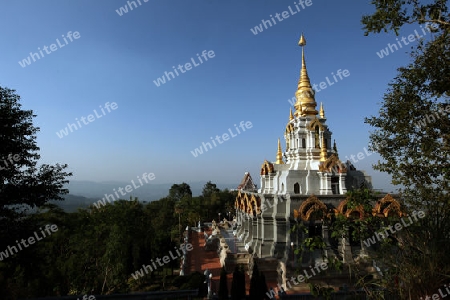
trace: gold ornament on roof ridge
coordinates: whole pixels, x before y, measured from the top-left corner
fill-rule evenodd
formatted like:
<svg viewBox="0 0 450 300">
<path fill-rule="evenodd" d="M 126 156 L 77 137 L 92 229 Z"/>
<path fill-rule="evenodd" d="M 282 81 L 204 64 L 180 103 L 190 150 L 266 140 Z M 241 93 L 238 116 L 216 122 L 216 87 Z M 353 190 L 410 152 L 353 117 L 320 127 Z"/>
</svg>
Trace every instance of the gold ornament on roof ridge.
<svg viewBox="0 0 450 300">
<path fill-rule="evenodd" d="M 281 146 L 280 139 L 278 139 L 278 149 L 276 159 L 276 164 L 284 164 L 283 160 L 282 159 L 282 151 Z"/>
<path fill-rule="evenodd" d="M 319 113 L 321 118 L 325 118 L 325 112 L 323 107 L 323 103 L 321 101 L 320 109 Z"/>
</svg>

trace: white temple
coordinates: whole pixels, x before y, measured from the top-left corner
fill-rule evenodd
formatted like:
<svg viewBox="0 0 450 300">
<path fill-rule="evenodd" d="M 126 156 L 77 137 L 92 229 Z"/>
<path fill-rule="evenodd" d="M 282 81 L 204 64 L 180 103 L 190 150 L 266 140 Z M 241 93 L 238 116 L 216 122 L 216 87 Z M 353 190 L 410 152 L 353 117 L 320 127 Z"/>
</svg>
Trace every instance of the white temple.
<svg viewBox="0 0 450 300">
<path fill-rule="evenodd" d="M 322 104 L 318 112 L 314 91 L 311 85 L 306 66 L 304 48 L 306 41 L 302 34 L 299 44 L 302 48 L 302 65 L 296 95 L 295 114 L 290 111 L 289 120 L 284 130 L 285 150 L 283 153 L 280 140 L 275 162 L 264 161 L 261 167 L 260 189 L 257 189 L 248 171 L 238 188 L 239 192 L 235 202 L 237 214 L 237 227 L 238 246 L 244 254 L 229 255 L 229 261 L 236 263 L 247 263 L 251 271 L 253 258 L 265 263 L 258 268 L 265 271 L 266 277 L 275 278 L 280 284 L 285 285 L 287 276 L 294 273 L 295 269 L 314 265 L 322 260 L 322 255 L 314 252 L 299 263 L 294 254 L 294 246 L 298 245 L 304 238 L 320 235 L 328 245 L 326 255 L 337 257 L 345 263 L 365 253 L 361 241 L 353 241 L 345 238 L 333 239 L 321 219 L 316 217 L 316 212 L 343 214 L 349 217 L 359 211 L 347 209 L 346 191 L 364 186 L 372 188 L 371 178 L 363 171 L 358 171 L 348 160 L 345 164 L 339 160 L 336 143 L 331 144 L 332 134 L 326 123 L 325 111 Z M 374 212 L 383 215 L 384 204 L 395 202 L 396 208 L 398 203 L 388 194 L 375 205 Z M 309 229 L 307 234 L 294 234 L 289 230 L 300 221 Z"/>
</svg>

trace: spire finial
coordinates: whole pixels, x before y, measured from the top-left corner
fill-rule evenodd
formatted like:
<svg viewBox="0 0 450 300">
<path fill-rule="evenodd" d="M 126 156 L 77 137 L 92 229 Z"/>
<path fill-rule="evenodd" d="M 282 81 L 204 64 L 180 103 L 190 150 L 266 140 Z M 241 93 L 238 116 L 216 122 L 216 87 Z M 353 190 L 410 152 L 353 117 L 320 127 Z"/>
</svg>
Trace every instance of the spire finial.
<svg viewBox="0 0 450 300">
<path fill-rule="evenodd" d="M 306 40 L 302 34 L 298 43 L 298 45 L 302 47 L 302 64 L 300 77 L 297 90 L 295 94 L 297 101 L 295 105 L 296 110 L 299 111 L 303 110 L 303 114 L 308 115 L 317 115 L 316 105 L 314 94 L 307 71 L 306 66 L 304 51 L 304 47 L 306 44 Z"/>
<path fill-rule="evenodd" d="M 282 159 L 282 151 L 281 146 L 280 139 L 278 139 L 278 149 L 276 159 L 276 164 L 284 164 L 283 160 Z"/>
<path fill-rule="evenodd" d="M 300 39 L 298 43 L 298 45 L 303 47 L 304 46 L 306 45 L 306 38 L 305 40 L 304 36 L 302 32 Z"/>
<path fill-rule="evenodd" d="M 290 108 L 290 112 L 289 121 L 293 120 L 294 118 L 292 111 L 292 108 Z"/>
<path fill-rule="evenodd" d="M 325 113 L 323 107 L 323 103 L 321 102 L 320 108 L 320 112 L 319 113 L 321 118 L 325 118 Z"/>
</svg>

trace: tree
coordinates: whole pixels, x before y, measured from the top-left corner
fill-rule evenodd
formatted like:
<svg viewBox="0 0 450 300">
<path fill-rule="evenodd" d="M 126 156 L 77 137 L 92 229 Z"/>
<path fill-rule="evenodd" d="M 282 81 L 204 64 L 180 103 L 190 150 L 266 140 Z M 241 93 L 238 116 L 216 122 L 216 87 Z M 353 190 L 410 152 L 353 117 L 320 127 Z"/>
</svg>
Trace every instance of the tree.
<svg viewBox="0 0 450 300">
<path fill-rule="evenodd" d="M 365 31 L 365 35 L 371 33 L 388 32 L 388 30 L 393 30 L 397 35 L 399 30 L 403 25 L 416 23 L 420 24 L 431 23 L 436 24 L 443 30 L 447 30 L 450 25 L 448 12 L 449 10 L 447 1 L 443 0 L 428 1 L 431 3 L 424 4 L 420 4 L 418 0 L 411 0 L 407 1 L 401 0 L 372 0 L 372 4 L 375 6 L 376 10 L 375 14 L 363 16 L 362 21 Z"/>
<path fill-rule="evenodd" d="M 190 186 L 186 183 L 182 182 L 184 183 L 178 184 L 173 184 L 169 191 L 169 198 L 171 198 L 177 201 L 184 199 L 190 200 L 192 197 L 192 192 Z"/>
<path fill-rule="evenodd" d="M 237 265 L 234 267 L 233 275 L 233 279 L 231 281 L 231 290 L 230 292 L 231 296 L 231 300 L 241 300 L 239 293 L 239 289 L 240 289 L 239 285 L 241 284 L 241 275 L 239 271 L 239 265 L 235 264 Z"/>
<path fill-rule="evenodd" d="M 427 41 L 423 40 L 416 44 L 411 52 L 412 62 L 407 66 L 398 69 L 398 74 L 390 84 L 384 96 L 379 115 L 366 118 L 365 122 L 375 129 L 371 134 L 369 148 L 378 152 L 383 160 L 374 165 L 375 169 L 392 175 L 394 185 L 398 185 L 401 196 L 408 211 L 421 210 L 426 211 L 426 217 L 422 221 L 422 226 L 415 226 L 403 231 L 401 235 L 394 237 L 397 246 L 388 249 L 382 259 L 386 266 L 399 282 L 398 291 L 402 299 L 406 299 L 412 295 L 419 297 L 434 294 L 436 290 L 448 282 L 450 258 L 444 254 L 450 250 L 450 197 L 449 193 L 450 165 L 450 123 L 449 119 L 450 107 L 450 21 L 448 2 L 441 0 L 428 1 L 425 5 L 416 0 L 405 1 L 395 0 L 373 0 L 377 12 L 371 15 L 363 16 L 362 21 L 366 34 L 392 30 L 398 34 L 398 30 L 406 24 L 425 24 L 428 31 L 433 32 L 432 39 Z"/>
<path fill-rule="evenodd" d="M 262 300 L 262 298 L 260 298 L 261 293 L 260 292 L 261 288 L 260 286 L 261 282 L 259 269 L 255 260 L 253 267 L 252 274 L 250 281 L 249 295 L 249 299 L 254 300 Z"/>
<path fill-rule="evenodd" d="M 224 266 L 223 266 L 221 270 L 220 277 L 219 286 L 218 297 L 219 295 L 219 300 L 227 300 L 228 298 L 228 290 L 227 277 L 227 273 Z"/>
<path fill-rule="evenodd" d="M 245 270 L 243 265 L 241 265 L 239 270 L 241 278 L 240 282 L 241 282 L 239 286 L 238 287 L 238 295 L 240 295 L 241 299 L 246 297 L 246 283 L 245 274 Z"/>
<path fill-rule="evenodd" d="M 62 195 L 67 194 L 68 190 L 62 187 L 69 182 L 65 178 L 73 174 L 62 171 L 68 166 L 59 164 L 53 165 L 42 164 L 38 169 L 37 164 L 40 157 L 38 153 L 39 149 L 36 143 L 36 134 L 40 129 L 33 126 L 32 119 L 37 116 L 30 110 L 21 110 L 20 97 L 11 89 L 0 87 L 0 122 L 3 126 L 0 129 L 0 171 L 0 228 L 10 230 L 10 233 L 14 233 L 18 221 L 33 209 L 40 207 L 50 200 L 63 200 Z"/>
<path fill-rule="evenodd" d="M 265 275 L 261 272 L 260 275 L 259 294 L 258 298 L 261 299 L 268 299 L 268 297 L 266 293 L 268 293 L 268 287 L 266 281 Z"/>
<path fill-rule="evenodd" d="M 36 141 L 36 134 L 40 129 L 33 126 L 33 118 L 37 116 L 30 110 L 22 110 L 19 96 L 11 89 L 0 87 L 0 214 L 0 249 L 4 249 L 9 245 L 16 245 L 15 241 L 25 237 L 32 236 L 33 232 L 39 231 L 39 225 L 30 216 L 39 208 L 44 206 L 50 200 L 63 200 L 62 195 L 67 194 L 68 190 L 62 187 L 69 182 L 65 178 L 73 174 L 64 171 L 68 166 L 59 164 L 53 165 L 43 164 L 38 167 L 39 151 Z M 3 278 L 3 274 L 13 274 L 14 270 L 25 275 L 22 279 L 24 286 L 33 284 L 34 279 L 28 276 L 24 266 L 16 264 L 22 254 L 18 254 L 0 263 L 0 278 Z M 3 286 L 0 279 L 0 292 L 9 288 Z M 29 259 L 26 263 L 31 264 L 37 262 Z"/>
<path fill-rule="evenodd" d="M 221 190 L 217 188 L 216 184 L 214 184 L 210 181 L 208 181 L 204 186 L 203 190 L 202 191 L 202 196 L 207 199 L 211 197 L 213 194 L 221 192 L 219 191 Z"/>
</svg>

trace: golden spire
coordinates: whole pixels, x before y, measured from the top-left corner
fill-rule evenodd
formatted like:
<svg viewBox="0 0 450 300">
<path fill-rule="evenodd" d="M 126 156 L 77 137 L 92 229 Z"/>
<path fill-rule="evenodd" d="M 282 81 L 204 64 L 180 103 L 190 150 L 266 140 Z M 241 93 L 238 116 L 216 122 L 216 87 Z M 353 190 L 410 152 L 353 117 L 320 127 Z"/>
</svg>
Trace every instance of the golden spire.
<svg viewBox="0 0 450 300">
<path fill-rule="evenodd" d="M 325 118 L 325 112 L 324 111 L 322 101 L 320 107 L 320 112 L 319 113 L 321 118 Z"/>
<path fill-rule="evenodd" d="M 290 107 L 290 112 L 289 121 L 293 120 L 294 118 L 293 113 L 292 115 L 292 110 Z"/>
<path fill-rule="evenodd" d="M 327 144 L 326 146 L 324 135 L 322 135 L 322 144 L 320 156 L 320 161 L 326 161 L 327 157 Z"/>
<path fill-rule="evenodd" d="M 282 151 L 281 146 L 280 139 L 278 139 L 278 149 L 276 159 L 276 164 L 284 164 L 283 160 L 282 159 Z"/>
<path fill-rule="evenodd" d="M 297 116 L 299 111 L 306 115 L 317 115 L 316 104 L 314 94 L 307 71 L 304 53 L 304 46 L 306 45 L 306 41 L 302 33 L 298 44 L 302 47 L 302 65 L 300 77 L 298 84 L 298 88 L 295 94 L 297 101 L 294 105 L 297 111 L 296 114 Z"/>
</svg>

